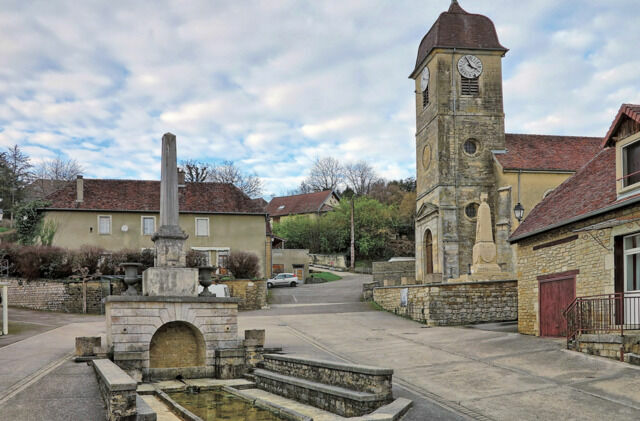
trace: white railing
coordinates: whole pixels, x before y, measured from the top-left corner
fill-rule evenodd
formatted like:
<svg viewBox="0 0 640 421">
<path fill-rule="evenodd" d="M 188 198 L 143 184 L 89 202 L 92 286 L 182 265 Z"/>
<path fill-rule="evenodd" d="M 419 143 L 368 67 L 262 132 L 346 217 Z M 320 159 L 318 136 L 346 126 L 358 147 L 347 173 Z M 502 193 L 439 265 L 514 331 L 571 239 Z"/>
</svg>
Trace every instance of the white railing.
<svg viewBox="0 0 640 421">
<path fill-rule="evenodd" d="M 0 282 L 0 286 L 2 287 L 2 335 L 8 335 L 8 283 L 4 282 Z"/>
</svg>

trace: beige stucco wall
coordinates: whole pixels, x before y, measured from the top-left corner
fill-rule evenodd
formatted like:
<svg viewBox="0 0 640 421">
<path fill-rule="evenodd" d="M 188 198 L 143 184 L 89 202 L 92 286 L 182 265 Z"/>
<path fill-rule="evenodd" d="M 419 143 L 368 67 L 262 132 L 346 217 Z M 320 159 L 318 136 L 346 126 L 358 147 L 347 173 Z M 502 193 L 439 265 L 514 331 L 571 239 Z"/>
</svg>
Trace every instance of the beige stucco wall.
<svg viewBox="0 0 640 421">
<path fill-rule="evenodd" d="M 636 206 L 559 228 L 551 232 L 520 241 L 517 245 L 518 311 L 518 328 L 520 333 L 539 335 L 539 285 L 538 276 L 574 270 L 580 270 L 576 277 L 576 296 L 583 296 L 614 293 L 614 237 L 638 232 L 640 228 L 636 222 L 631 222 L 611 228 L 576 233 L 572 231 L 580 228 L 622 216 L 633 218 L 640 217 L 640 209 Z M 569 237 L 577 234 L 579 238 L 570 242 L 533 250 L 534 246 Z"/>
<path fill-rule="evenodd" d="M 568 178 L 574 174 L 570 172 L 523 172 L 520 175 L 520 201 L 525 210 L 524 216 L 526 217 L 529 213 L 543 198 L 547 192 L 557 187 Z M 497 179 L 497 188 L 507 187 L 511 186 L 511 224 L 513 232 L 519 225 L 513 213 L 513 209 L 518 201 L 518 172 L 505 172 L 499 164 L 495 163 L 495 171 Z"/>
<path fill-rule="evenodd" d="M 309 262 L 310 258 L 308 249 L 273 249 L 272 264 L 280 264 L 284 265 L 284 272 L 289 273 L 293 273 L 293 265 L 300 265 L 304 267 L 304 278 L 306 279 L 309 275 Z"/>
<path fill-rule="evenodd" d="M 69 211 L 47 211 L 44 220 L 55 220 L 58 227 L 52 245 L 68 248 L 78 248 L 84 245 L 93 245 L 109 250 L 153 248 L 153 243 L 150 235 L 142 235 L 142 216 L 156 216 L 156 230 L 160 215 L 156 213 Z M 255 253 L 260 259 L 262 276 L 268 276 L 270 272 L 267 267 L 270 263 L 267 253 L 266 226 L 265 215 L 217 214 L 199 214 L 185 213 L 180 215 L 179 223 L 181 227 L 189 236 L 186 243 L 186 248 L 199 247 L 214 247 L 227 248 L 231 251 L 243 251 Z M 195 236 L 195 217 L 202 218 L 209 218 L 209 236 Z M 99 215 L 111 215 L 111 234 L 105 235 L 98 234 L 98 219 Z M 128 228 L 127 233 L 121 230 L 125 224 Z"/>
</svg>

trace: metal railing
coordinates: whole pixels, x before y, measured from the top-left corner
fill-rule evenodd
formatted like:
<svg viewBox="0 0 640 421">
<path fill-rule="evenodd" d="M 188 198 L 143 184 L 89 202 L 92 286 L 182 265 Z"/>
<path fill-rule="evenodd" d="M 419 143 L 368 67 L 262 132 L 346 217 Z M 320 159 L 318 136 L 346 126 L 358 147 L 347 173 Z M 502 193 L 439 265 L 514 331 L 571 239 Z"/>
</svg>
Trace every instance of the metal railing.
<svg viewBox="0 0 640 421">
<path fill-rule="evenodd" d="M 563 313 L 567 323 L 567 347 L 579 334 L 600 333 L 618 333 L 623 337 L 625 330 L 640 330 L 640 293 L 617 293 L 601 295 L 578 297 L 571 303 Z"/>
</svg>

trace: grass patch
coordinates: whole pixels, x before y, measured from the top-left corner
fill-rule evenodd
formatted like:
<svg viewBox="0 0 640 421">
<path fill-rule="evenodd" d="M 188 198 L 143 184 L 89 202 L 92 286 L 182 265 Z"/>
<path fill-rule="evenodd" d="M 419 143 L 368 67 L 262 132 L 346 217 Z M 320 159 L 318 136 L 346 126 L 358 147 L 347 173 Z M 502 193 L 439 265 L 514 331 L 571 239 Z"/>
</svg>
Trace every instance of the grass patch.
<svg viewBox="0 0 640 421">
<path fill-rule="evenodd" d="M 5 227 L 0 227 L 0 233 L 4 232 L 9 231 L 9 228 Z"/>
<path fill-rule="evenodd" d="M 328 282 L 340 280 L 343 278 L 339 276 L 329 272 L 314 272 L 309 275 L 313 278 L 318 278 Z"/>
<path fill-rule="evenodd" d="M 379 311 L 386 311 L 384 308 L 374 301 L 368 301 L 369 306 L 374 310 Z"/>
</svg>

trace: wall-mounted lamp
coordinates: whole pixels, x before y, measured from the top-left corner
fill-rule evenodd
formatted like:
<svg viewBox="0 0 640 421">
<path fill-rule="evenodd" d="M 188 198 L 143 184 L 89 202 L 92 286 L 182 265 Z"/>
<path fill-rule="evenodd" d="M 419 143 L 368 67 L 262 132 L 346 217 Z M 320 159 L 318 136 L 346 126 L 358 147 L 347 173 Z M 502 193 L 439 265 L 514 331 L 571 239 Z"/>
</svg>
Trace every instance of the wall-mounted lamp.
<svg viewBox="0 0 640 421">
<path fill-rule="evenodd" d="M 520 202 L 519 202 L 515 205 L 514 210 L 514 214 L 519 223 L 522 221 L 524 214 L 525 209 L 524 208 Z"/>
</svg>

